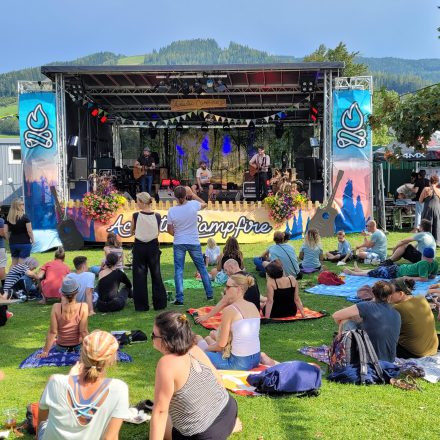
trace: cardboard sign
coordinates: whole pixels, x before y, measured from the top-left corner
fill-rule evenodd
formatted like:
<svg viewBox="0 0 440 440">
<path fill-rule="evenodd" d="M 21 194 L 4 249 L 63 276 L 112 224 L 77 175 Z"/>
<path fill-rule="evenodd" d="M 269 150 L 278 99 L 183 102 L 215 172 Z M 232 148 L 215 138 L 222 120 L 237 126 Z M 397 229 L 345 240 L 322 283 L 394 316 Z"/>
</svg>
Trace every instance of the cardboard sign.
<svg viewBox="0 0 440 440">
<path fill-rule="evenodd" d="M 226 99 L 171 99 L 171 111 L 174 112 L 196 110 L 204 109 L 221 108 L 227 108 Z"/>
</svg>

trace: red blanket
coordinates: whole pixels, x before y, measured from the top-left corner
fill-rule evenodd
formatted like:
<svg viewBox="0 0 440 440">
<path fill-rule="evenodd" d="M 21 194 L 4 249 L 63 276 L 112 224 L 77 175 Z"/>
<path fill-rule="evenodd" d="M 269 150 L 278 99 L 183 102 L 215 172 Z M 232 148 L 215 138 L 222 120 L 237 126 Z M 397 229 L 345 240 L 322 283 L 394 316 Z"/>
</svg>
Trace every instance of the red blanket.
<svg viewBox="0 0 440 440">
<path fill-rule="evenodd" d="M 314 319 L 321 318 L 327 315 L 322 312 L 315 311 L 304 307 L 305 316 L 306 315 L 304 319 L 299 312 L 299 310 L 295 316 L 281 318 L 265 319 L 263 317 L 264 323 L 283 322 L 288 322 L 297 320 Z M 216 329 L 219 327 L 221 320 L 221 312 L 200 324 L 204 327 L 208 329 Z M 200 316 L 204 315 L 210 312 L 213 308 L 213 306 L 206 306 L 196 309 L 189 309 L 188 313 L 194 317 L 194 314 L 198 314 Z"/>
</svg>

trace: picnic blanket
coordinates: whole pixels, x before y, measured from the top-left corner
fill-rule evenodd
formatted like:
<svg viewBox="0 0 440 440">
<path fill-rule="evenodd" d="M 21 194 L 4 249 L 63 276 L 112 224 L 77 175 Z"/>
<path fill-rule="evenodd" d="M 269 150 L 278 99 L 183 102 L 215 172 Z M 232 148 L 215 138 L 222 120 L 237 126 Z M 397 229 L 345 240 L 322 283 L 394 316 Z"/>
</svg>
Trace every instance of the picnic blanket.
<svg viewBox="0 0 440 440">
<path fill-rule="evenodd" d="M 298 320 L 317 319 L 328 315 L 326 312 L 320 312 L 309 309 L 304 307 L 304 311 L 306 316 L 304 319 L 299 312 L 294 316 L 281 318 L 277 318 L 267 319 L 262 317 L 262 324 L 275 323 L 283 323 Z M 220 312 L 215 315 L 202 323 L 200 324 L 204 327 L 208 329 L 218 329 L 221 322 L 222 313 Z M 196 309 L 188 309 L 189 314 L 194 317 L 194 314 L 204 315 L 210 312 L 213 308 L 213 306 L 206 306 Z"/>
<path fill-rule="evenodd" d="M 202 281 L 194 278 L 195 279 L 189 278 L 191 279 L 184 279 L 183 281 L 183 285 L 184 289 L 203 289 L 203 285 Z M 175 288 L 175 283 L 174 279 L 164 280 L 164 284 L 166 287 Z M 214 281 L 211 281 L 211 286 L 216 287 L 224 286 L 224 284 L 218 283 Z"/>
<path fill-rule="evenodd" d="M 256 392 L 254 387 L 249 384 L 246 379 L 251 374 L 257 374 L 263 371 L 269 367 L 261 364 L 259 366 L 251 370 L 246 371 L 240 370 L 219 370 L 219 374 L 221 375 L 225 388 L 234 393 L 243 396 L 258 396 L 262 394 L 257 392 Z"/>
<path fill-rule="evenodd" d="M 433 356 L 428 356 L 420 358 L 404 359 L 395 358 L 397 359 L 393 362 L 403 370 L 410 368 L 412 366 L 417 366 L 423 369 L 425 373 L 424 379 L 432 383 L 436 383 L 440 381 L 440 352 L 437 352 L 437 354 Z M 302 354 L 313 358 L 328 365 L 329 363 L 329 348 L 326 344 L 318 347 L 308 346 L 299 349 L 298 351 Z"/>
<path fill-rule="evenodd" d="M 306 289 L 306 292 L 319 295 L 323 295 L 343 297 L 353 302 L 358 302 L 359 300 L 356 295 L 359 288 L 364 285 L 369 285 L 371 286 L 376 282 L 380 280 L 379 278 L 374 278 L 350 275 L 346 275 L 344 280 L 346 284 L 338 286 L 329 286 L 320 284 Z M 412 295 L 425 295 L 429 287 L 429 286 L 440 281 L 440 276 L 435 277 L 437 278 L 424 282 L 417 281 Z"/>
<path fill-rule="evenodd" d="M 40 358 L 36 357 L 42 352 L 42 349 L 39 349 L 26 358 L 19 366 L 19 369 L 32 368 L 48 367 L 59 366 L 70 366 L 75 364 L 79 361 L 80 357 L 80 353 L 71 352 L 69 353 L 62 353 L 55 351 L 55 348 L 52 348 L 49 352 L 48 356 L 44 358 Z M 132 362 L 132 357 L 124 352 L 118 351 L 117 356 L 117 360 L 120 362 Z"/>
</svg>

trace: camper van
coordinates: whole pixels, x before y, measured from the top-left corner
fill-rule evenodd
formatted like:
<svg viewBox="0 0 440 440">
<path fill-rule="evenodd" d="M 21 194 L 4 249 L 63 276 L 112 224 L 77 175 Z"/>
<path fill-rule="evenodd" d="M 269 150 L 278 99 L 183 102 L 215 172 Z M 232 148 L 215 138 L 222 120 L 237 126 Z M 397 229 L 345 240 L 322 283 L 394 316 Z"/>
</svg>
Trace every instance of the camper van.
<svg viewBox="0 0 440 440">
<path fill-rule="evenodd" d="M 23 196 L 23 166 L 21 156 L 20 138 L 0 138 L 0 201 L 1 211 L 3 215 L 9 210 L 9 207 L 15 198 Z"/>
</svg>

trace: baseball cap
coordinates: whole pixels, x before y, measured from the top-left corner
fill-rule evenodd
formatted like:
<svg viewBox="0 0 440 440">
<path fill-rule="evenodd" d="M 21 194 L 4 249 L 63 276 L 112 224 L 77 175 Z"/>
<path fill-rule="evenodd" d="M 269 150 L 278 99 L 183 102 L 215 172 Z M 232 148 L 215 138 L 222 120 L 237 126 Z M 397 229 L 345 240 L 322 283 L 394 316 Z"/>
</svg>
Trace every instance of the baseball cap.
<svg viewBox="0 0 440 440">
<path fill-rule="evenodd" d="M 423 251 L 423 256 L 426 258 L 434 258 L 435 254 L 434 249 L 426 247 Z"/>
<path fill-rule="evenodd" d="M 95 330 L 84 338 L 82 344 L 82 350 L 84 354 L 87 358 L 93 362 L 97 362 L 104 361 L 111 357 L 118 349 L 119 345 L 115 337 L 109 333 L 104 331 L 99 330 Z"/>
<path fill-rule="evenodd" d="M 79 287 L 79 286 L 76 280 L 72 278 L 67 277 L 63 279 L 62 285 L 60 289 L 60 293 L 66 296 L 72 295 L 76 293 L 78 291 Z"/>
<path fill-rule="evenodd" d="M 405 280 L 403 277 L 399 277 L 401 278 L 396 278 L 393 283 L 397 289 L 398 291 L 402 291 L 403 292 L 407 295 L 412 295 L 412 289 L 410 289 Z"/>
</svg>

